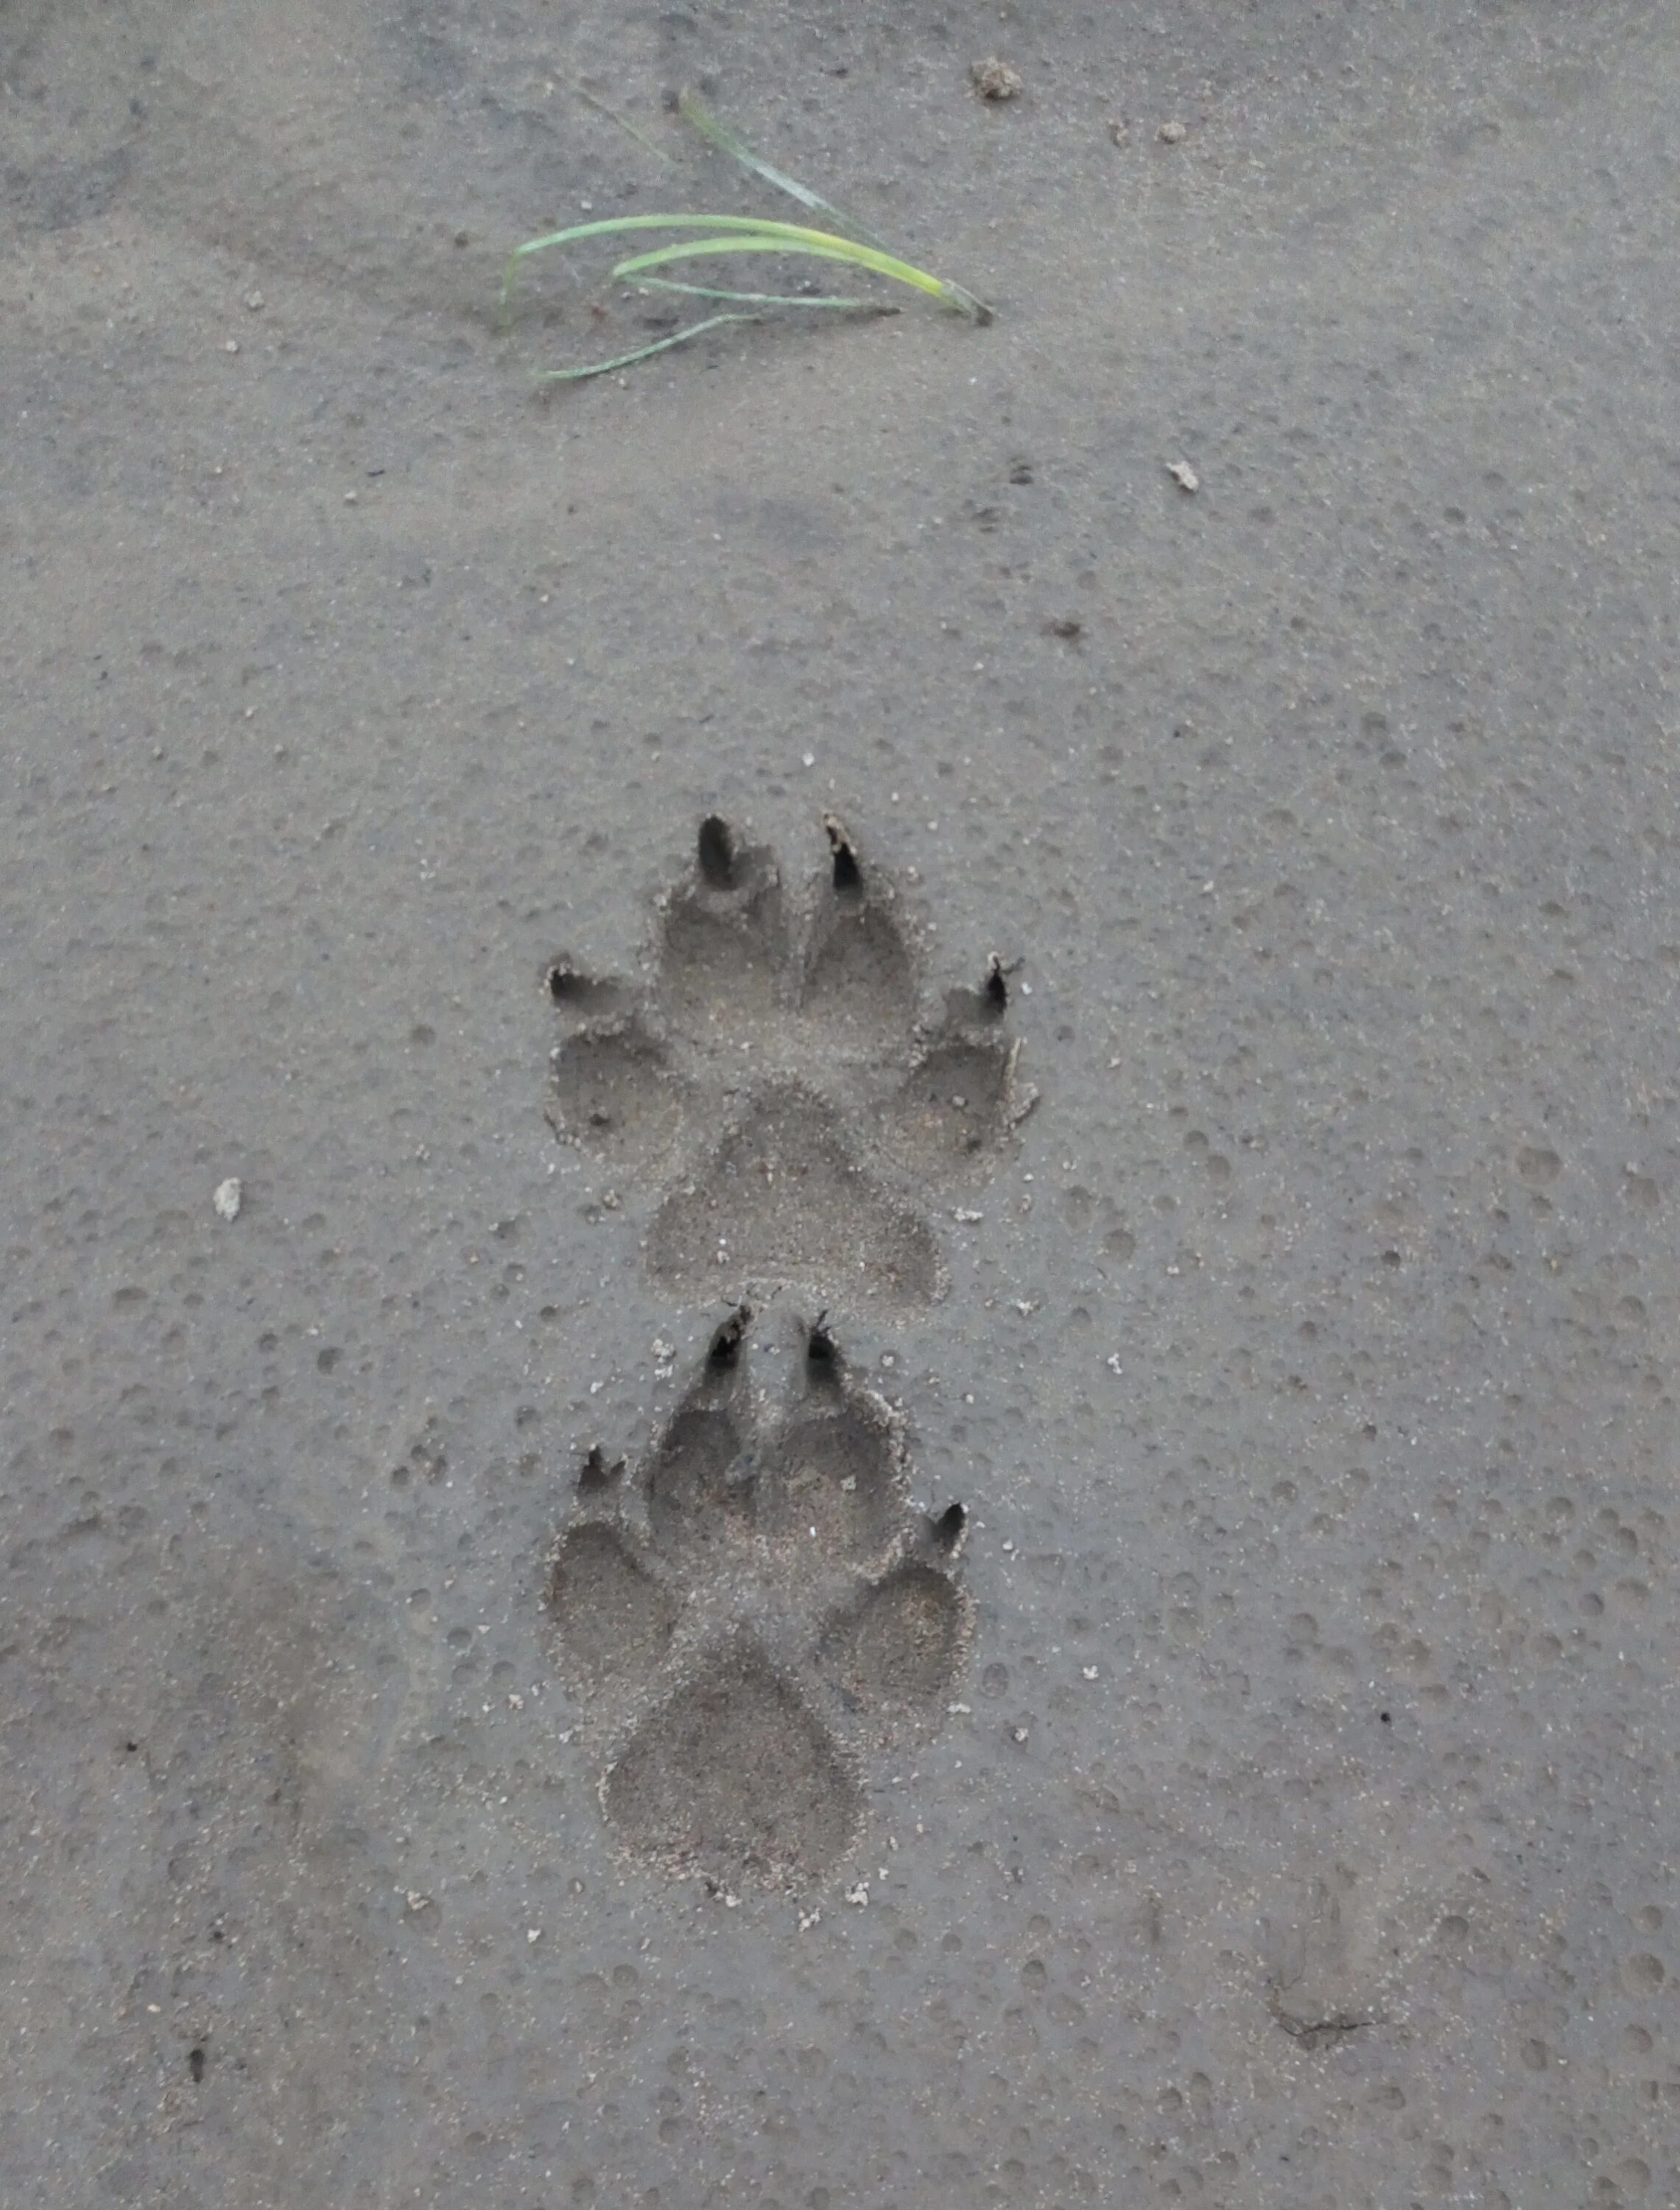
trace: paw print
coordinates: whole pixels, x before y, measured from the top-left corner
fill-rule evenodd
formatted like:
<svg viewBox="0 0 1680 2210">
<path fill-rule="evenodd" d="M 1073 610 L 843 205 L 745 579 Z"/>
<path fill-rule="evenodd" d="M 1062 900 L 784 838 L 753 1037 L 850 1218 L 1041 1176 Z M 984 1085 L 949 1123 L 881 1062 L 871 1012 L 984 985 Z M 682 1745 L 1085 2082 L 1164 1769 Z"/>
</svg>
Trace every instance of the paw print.
<svg viewBox="0 0 1680 2210">
<path fill-rule="evenodd" d="M 951 991 L 937 1023 L 924 1022 L 919 975 L 892 885 L 862 863 L 854 840 L 832 815 L 824 818 L 828 854 L 819 875 L 796 900 L 769 849 L 746 844 L 716 815 L 701 824 L 692 875 L 659 902 L 651 990 L 589 978 L 564 957 L 550 963 L 545 987 L 570 1030 L 555 1050 L 550 1116 L 557 1132 L 656 1199 L 645 1245 L 650 1271 L 664 1289 L 701 1300 L 796 1285 L 833 1304 L 864 1296 L 899 1310 L 925 1306 L 942 1294 L 945 1278 L 927 1200 L 961 1196 L 993 1171 L 1037 1095 L 1019 1076 L 1020 1044 L 1008 1036 L 1008 970 L 994 955 L 976 988 Z"/>
<path fill-rule="evenodd" d="M 698 1874 L 724 1889 L 744 1879 L 786 1886 L 826 1875 L 858 1839 L 864 1821 L 861 1763 L 868 1750 L 936 1731 L 966 1655 L 971 1612 L 954 1571 L 966 1528 L 960 1503 L 929 1514 L 912 1507 L 901 1434 L 887 1404 L 852 1378 L 823 1319 L 804 1331 L 791 1386 L 777 1404 L 753 1387 L 749 1365 L 750 1308 L 741 1306 L 720 1329 L 677 1408 L 633 1476 L 592 1450 L 579 1477 L 576 1513 L 553 1554 L 546 1596 L 562 1673 L 603 1761 L 599 1797 L 609 1824 L 629 1850 L 671 1871 Z"/>
</svg>

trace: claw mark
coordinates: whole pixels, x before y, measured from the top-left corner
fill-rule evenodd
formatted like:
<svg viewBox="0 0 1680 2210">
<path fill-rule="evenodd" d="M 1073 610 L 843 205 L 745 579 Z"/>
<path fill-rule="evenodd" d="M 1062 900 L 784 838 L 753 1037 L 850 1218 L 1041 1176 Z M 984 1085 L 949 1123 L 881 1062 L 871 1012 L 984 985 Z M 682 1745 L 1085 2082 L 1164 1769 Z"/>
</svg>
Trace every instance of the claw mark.
<svg viewBox="0 0 1680 2210">
<path fill-rule="evenodd" d="M 825 813 L 822 822 L 829 841 L 833 859 L 833 887 L 840 895 L 860 895 L 863 888 L 861 869 L 853 844 L 843 825 L 834 813 Z"/>
<path fill-rule="evenodd" d="M 707 1353 L 707 1366 L 714 1372 L 727 1372 L 736 1366 L 742 1344 L 753 1316 L 750 1307 L 744 1301 L 714 1332 Z"/>
<path fill-rule="evenodd" d="M 808 1378 L 814 1386 L 838 1386 L 842 1363 L 838 1345 L 826 1325 L 827 1313 L 826 1309 L 810 1325 L 806 1337 L 806 1357 Z"/>
<path fill-rule="evenodd" d="M 954 1554 L 960 1546 L 966 1532 L 967 1517 L 965 1507 L 959 1501 L 954 1501 L 942 1513 L 928 1515 L 928 1533 L 936 1548 L 948 1554 Z"/>
<path fill-rule="evenodd" d="M 609 1465 L 599 1444 L 590 1446 L 577 1476 L 576 1486 L 580 1494 L 589 1494 L 603 1492 L 613 1484 L 624 1471 L 625 1460 L 621 1457 Z"/>
<path fill-rule="evenodd" d="M 569 955 L 562 953 L 551 959 L 544 970 L 543 987 L 551 1002 L 578 1016 L 607 1014 L 617 1007 L 622 993 L 617 984 L 592 976 Z"/>
<path fill-rule="evenodd" d="M 698 865 L 701 877 L 708 886 L 715 890 L 730 890 L 736 885 L 736 854 L 733 836 L 727 824 L 718 815 L 711 815 L 702 823 L 698 835 Z"/>
</svg>

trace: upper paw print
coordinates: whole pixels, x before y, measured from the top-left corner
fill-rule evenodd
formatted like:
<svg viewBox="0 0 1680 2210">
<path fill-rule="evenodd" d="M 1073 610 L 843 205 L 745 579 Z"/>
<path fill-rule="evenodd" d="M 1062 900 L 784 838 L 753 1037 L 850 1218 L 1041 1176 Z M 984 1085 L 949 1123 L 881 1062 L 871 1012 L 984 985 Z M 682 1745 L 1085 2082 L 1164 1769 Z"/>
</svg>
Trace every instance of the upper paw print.
<svg viewBox="0 0 1680 2210">
<path fill-rule="evenodd" d="M 833 1337 L 821 1320 L 807 1331 L 792 1395 L 774 1407 L 752 1389 L 744 1343 L 752 1316 L 744 1306 L 715 1334 L 700 1370 L 633 1479 L 592 1451 L 579 1481 L 579 1513 L 555 1550 L 547 1590 L 561 1668 L 605 1758 L 600 1798 L 612 1828 L 638 1854 L 720 1880 L 815 1878 L 830 1870 L 858 1836 L 864 1803 L 858 1760 L 869 1748 L 938 1728 L 966 1653 L 970 1612 L 954 1572 L 966 1525 L 960 1504 L 931 1515 L 912 1509 L 901 1436 L 888 1406 L 846 1374 Z"/>
<path fill-rule="evenodd" d="M 646 994 L 587 977 L 563 958 L 549 965 L 546 987 L 572 1026 L 555 1054 L 551 1117 L 559 1132 L 633 1177 L 659 1176 L 665 1184 L 647 1236 L 649 1267 L 665 1287 L 704 1296 L 797 1283 L 832 1301 L 861 1294 L 906 1307 L 930 1302 L 943 1287 L 939 1247 L 921 1199 L 988 1174 L 1036 1096 L 1018 1074 L 1019 1045 L 1007 1035 L 1009 988 L 1003 963 L 992 957 L 977 988 L 951 991 L 940 1022 L 924 1023 L 917 966 L 892 885 L 863 864 L 852 838 L 829 816 L 826 865 L 798 899 L 787 891 L 772 852 L 741 842 L 717 816 L 702 824 L 692 875 L 659 903 L 653 982 Z"/>
</svg>

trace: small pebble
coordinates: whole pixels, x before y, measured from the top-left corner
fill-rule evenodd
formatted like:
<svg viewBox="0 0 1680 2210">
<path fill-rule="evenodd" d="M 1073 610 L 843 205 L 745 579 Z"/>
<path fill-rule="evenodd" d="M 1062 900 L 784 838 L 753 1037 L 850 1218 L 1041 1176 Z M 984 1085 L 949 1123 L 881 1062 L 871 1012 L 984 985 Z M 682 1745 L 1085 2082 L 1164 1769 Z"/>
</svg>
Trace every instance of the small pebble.
<svg viewBox="0 0 1680 2210">
<path fill-rule="evenodd" d="M 1171 120 L 1161 124 L 1157 135 L 1160 142 L 1168 144 L 1177 144 L 1182 142 L 1188 135 L 1187 127 L 1182 121 Z"/>
<path fill-rule="evenodd" d="M 233 1222 L 240 1211 L 242 1201 L 242 1183 L 238 1178 L 229 1177 L 218 1185 L 213 1195 L 214 1208 L 218 1217 L 226 1222 Z"/>
<path fill-rule="evenodd" d="M 1019 72 L 995 55 L 971 65 L 971 82 L 978 98 L 993 102 L 1007 101 L 1017 96 L 1023 88 L 1023 80 Z"/>
</svg>

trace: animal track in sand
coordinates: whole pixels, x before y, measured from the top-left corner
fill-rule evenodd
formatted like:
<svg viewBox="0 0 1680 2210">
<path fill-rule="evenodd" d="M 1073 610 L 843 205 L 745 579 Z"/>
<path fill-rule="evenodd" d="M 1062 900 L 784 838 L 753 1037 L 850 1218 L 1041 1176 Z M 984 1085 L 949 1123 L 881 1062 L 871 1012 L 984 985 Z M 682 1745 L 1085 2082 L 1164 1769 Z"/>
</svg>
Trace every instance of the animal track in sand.
<svg viewBox="0 0 1680 2210">
<path fill-rule="evenodd" d="M 548 963 L 545 987 L 568 1030 L 554 1053 L 550 1117 L 557 1132 L 653 1199 L 645 1250 L 653 1279 L 670 1291 L 707 1299 L 797 1286 L 834 1304 L 864 1296 L 899 1309 L 924 1307 L 941 1294 L 944 1277 L 928 1204 L 968 1191 L 994 1170 L 1037 1095 L 1019 1076 L 1020 1045 L 1007 1034 L 1011 991 L 1003 962 L 991 957 L 977 988 L 951 991 L 937 1023 L 922 1022 L 919 973 L 893 885 L 864 864 L 842 824 L 826 816 L 827 862 L 798 898 L 787 893 L 773 852 L 743 842 L 714 815 L 701 824 L 691 873 L 658 903 L 652 985 L 644 990 L 591 977 L 563 957 Z"/>
<path fill-rule="evenodd" d="M 888 1405 L 853 1378 L 822 1320 L 804 1330 L 792 1386 L 776 1403 L 752 1386 L 748 1339 L 753 1316 L 744 1305 L 720 1328 L 674 1411 L 633 1474 L 592 1450 L 579 1478 L 575 1514 L 553 1553 L 545 1593 L 563 1676 L 584 1709 L 584 1727 L 603 1757 L 599 1797 L 611 1828 L 637 1855 L 720 1881 L 795 1882 L 828 1873 L 857 1839 L 864 1821 L 863 1760 L 870 1750 L 936 1731 L 967 1652 L 970 1607 L 954 1572 L 966 1525 L 960 1503 L 928 1514 L 912 1507 L 901 1431 Z"/>
</svg>

